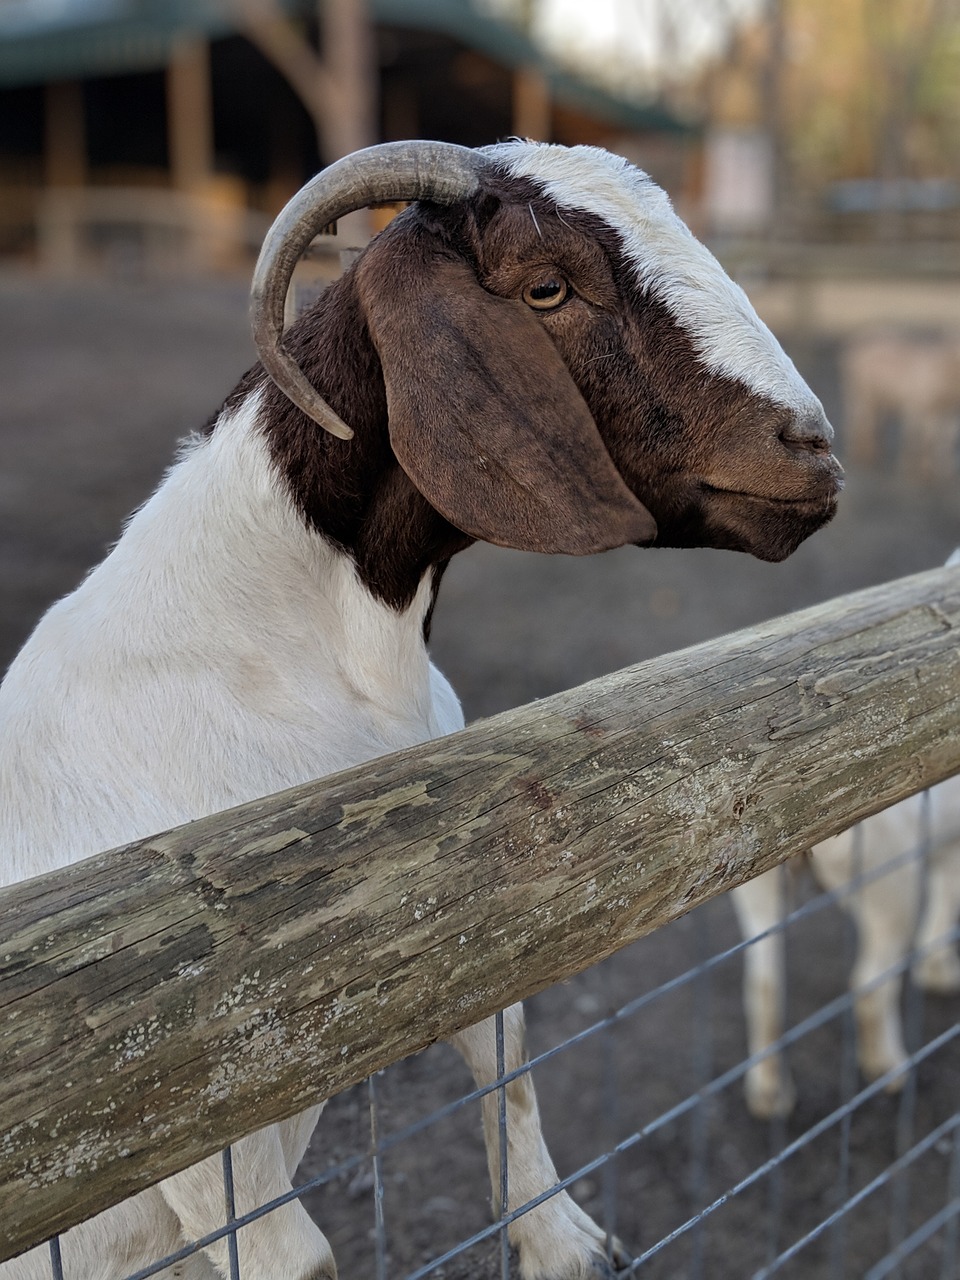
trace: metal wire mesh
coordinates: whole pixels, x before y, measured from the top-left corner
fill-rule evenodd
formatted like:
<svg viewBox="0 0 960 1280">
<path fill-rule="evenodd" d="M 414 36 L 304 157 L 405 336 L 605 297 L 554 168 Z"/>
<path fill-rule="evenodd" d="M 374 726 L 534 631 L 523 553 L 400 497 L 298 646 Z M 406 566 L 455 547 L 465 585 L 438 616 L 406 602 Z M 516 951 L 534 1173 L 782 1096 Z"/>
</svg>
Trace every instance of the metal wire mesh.
<svg viewBox="0 0 960 1280">
<path fill-rule="evenodd" d="M 739 1008 L 739 956 L 757 940 L 730 942 L 726 907 L 712 904 L 678 925 L 688 966 L 610 1008 L 606 991 L 615 964 L 621 986 L 629 963 L 618 957 L 552 996 L 588 1014 L 607 1003 L 608 1011 L 542 1049 L 517 1071 L 506 1072 L 503 1016 L 496 1023 L 497 1080 L 425 1110 L 425 1114 L 396 1123 L 394 1076 L 421 1069 L 405 1063 L 350 1093 L 355 1113 L 366 1112 L 368 1138 L 338 1156 L 312 1171 L 286 1195 L 250 1213 L 236 1215 L 232 1152 L 223 1152 L 225 1219 L 221 1229 L 128 1277 L 145 1280 L 218 1239 L 228 1239 L 230 1280 L 242 1277 L 237 1234 L 296 1196 L 314 1209 L 318 1195 L 327 1202 L 319 1222 L 328 1233 L 333 1210 L 349 1219 L 334 1247 L 347 1249 L 341 1272 L 411 1280 L 509 1277 L 519 1274 L 507 1240 L 511 1222 L 566 1189 L 587 1202 L 605 1234 L 609 1256 L 619 1235 L 631 1245 L 627 1275 L 704 1277 L 722 1275 L 848 1277 L 957 1280 L 960 1275 L 960 1110 L 954 1100 L 945 1116 L 935 1113 L 951 1090 L 929 1090 L 932 1073 L 960 1080 L 956 1000 L 945 1000 L 932 1028 L 926 1025 L 924 995 L 908 981 L 902 1006 L 908 1063 L 864 1084 L 857 1073 L 855 1014 L 857 1002 L 896 974 L 908 974 L 925 951 L 957 939 L 957 932 L 910 953 L 862 988 L 834 995 L 805 1012 L 792 989 L 787 1027 L 770 1047 L 730 1060 L 728 1024 Z M 577 1106 L 566 1110 L 562 1121 L 579 1135 L 564 1146 L 590 1156 L 565 1160 L 566 1173 L 541 1197 L 508 1212 L 510 1179 L 507 1092 L 511 1083 L 531 1071 L 538 1077 L 542 1102 L 578 1052 L 592 1053 L 591 1075 L 575 1066 Z M 487 1199 L 479 1142 L 474 1144 L 476 1176 L 426 1196 L 410 1171 L 409 1152 L 426 1146 L 443 1172 L 448 1130 L 490 1094 L 496 1094 L 498 1159 L 493 1220 L 463 1230 L 462 1205 Z M 794 1115 L 762 1125 L 748 1117 L 738 1088 L 749 1069 L 771 1054 L 789 1053 L 815 1041 L 816 1097 L 836 1099 L 820 1115 L 802 1101 Z M 860 841 L 854 845 L 852 878 L 842 888 L 808 897 L 766 932 L 791 938 L 787 971 L 802 978 L 811 958 L 797 930 L 882 878 L 913 864 L 920 879 L 920 909 L 929 893 L 930 809 L 924 804 L 915 851 L 866 870 Z M 683 1004 L 657 1023 L 661 1040 L 646 1054 L 643 1078 L 632 1078 L 625 1067 L 644 1035 L 644 1019 L 672 1000 Z M 832 918 L 828 984 L 840 985 L 853 955 L 852 932 Z M 56 1239 L 49 1245 L 53 1280 L 82 1280 L 64 1268 Z M 648 939 L 639 960 L 657 972 L 659 937 Z M 794 1181 L 793 1170 L 800 1160 L 813 1161 L 821 1176 Z M 460 1231 L 447 1243 L 437 1225 L 444 1213 L 456 1218 Z M 435 1104 L 434 1065 L 424 1068 L 420 1091 Z M 549 1029 L 535 999 L 530 1006 L 531 1029 L 541 1036 Z M 427 1221 L 411 1230 L 411 1204 L 418 1205 Z M 867 1231 L 853 1227 L 867 1211 L 873 1216 Z M 903 1085 L 894 1099 L 885 1091 Z"/>
</svg>

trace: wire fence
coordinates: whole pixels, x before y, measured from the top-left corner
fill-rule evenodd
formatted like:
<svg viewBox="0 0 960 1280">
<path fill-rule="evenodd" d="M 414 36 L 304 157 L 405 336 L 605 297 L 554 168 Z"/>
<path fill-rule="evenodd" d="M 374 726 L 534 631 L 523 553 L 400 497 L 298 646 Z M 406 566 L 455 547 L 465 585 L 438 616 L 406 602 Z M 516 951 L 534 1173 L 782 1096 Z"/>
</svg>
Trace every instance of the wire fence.
<svg viewBox="0 0 960 1280">
<path fill-rule="evenodd" d="M 758 1276 L 958 1278 L 957 995 L 931 999 L 910 980 L 960 987 L 958 964 L 930 965 L 932 920 L 955 947 L 956 889 L 960 812 L 951 830 L 940 780 L 959 769 L 960 599 L 951 570 L 933 570 L 654 661 L 357 768 L 187 825 L 5 890 L 0 1077 L 1 1256 L 32 1251 L 0 1266 L 2 1280 L 117 1280 L 155 1275 L 192 1280 L 229 1275 L 261 1280 L 284 1248 L 323 1275 L 321 1225 L 343 1276 L 492 1280 L 521 1274 L 508 1240 L 552 1222 L 526 1278 L 554 1274 L 546 1249 L 585 1212 L 619 1272 L 655 1280 Z M 818 840 L 900 800 L 917 825 L 896 860 L 879 869 L 872 835 L 850 847 L 831 873 Z M 867 969 L 853 932 L 883 882 L 915 942 Z M 907 1045 L 864 1056 L 864 1010 L 881 1006 L 891 973 L 907 979 L 901 1015 Z M 785 956 L 786 985 L 763 1037 L 745 1030 L 742 968 L 755 1012 L 757 955 Z M 761 870 L 779 889 L 766 934 L 744 943 L 721 889 L 738 885 L 739 917 Z M 478 1051 L 460 1029 L 535 991 L 527 1010 L 532 1055 L 519 1067 L 517 1015 L 508 1008 Z M 146 1197 L 125 1204 L 125 1265 L 92 1229 L 65 1230 L 148 1187 Z M 273 1120 L 288 1126 L 267 1165 L 268 1190 L 256 1190 L 244 1134 Z M 289 1191 L 298 1111 L 336 1090 Z M 753 1083 L 781 1058 L 797 1084 L 759 1105 Z M 524 1172 L 535 1128 L 531 1078 L 559 1178 L 538 1154 Z M 463 1067 L 448 1045 L 402 1056 L 451 1034 L 486 1087 L 463 1092 Z M 215 1232 L 161 1257 L 191 1221 Z M 844 992 L 853 958 L 868 987 Z M 46 1252 L 33 1246 L 60 1226 L 67 1233 Z M 834 892 L 814 895 L 807 866 Z M 927 784 L 937 801 L 902 801 Z M 176 1173 L 165 1198 L 152 1184 Z"/>
<path fill-rule="evenodd" d="M 731 912 L 723 901 L 711 903 L 588 972 L 529 1001 L 531 1035 L 544 1044 L 519 1071 L 505 1072 L 503 1016 L 497 1018 L 498 1081 L 487 1088 L 456 1094 L 463 1072 L 440 1045 L 373 1077 L 329 1103 L 292 1193 L 246 1214 L 236 1214 L 231 1150 L 223 1152 L 224 1224 L 221 1230 L 129 1275 L 131 1280 L 160 1275 L 219 1238 L 229 1241 L 229 1277 L 241 1280 L 237 1234 L 294 1197 L 301 1198 L 331 1241 L 342 1274 L 397 1280 L 503 1280 L 520 1274 L 506 1236 L 510 1223 L 548 1197 L 568 1189 L 602 1225 L 610 1252 L 619 1237 L 631 1255 L 623 1274 L 701 1280 L 714 1276 L 955 1280 L 960 1276 L 960 1059 L 957 997 L 930 998 L 908 980 L 901 1009 L 909 1052 L 906 1073 L 894 1068 L 866 1083 L 857 1070 L 854 1006 L 865 990 L 843 991 L 855 945 L 852 927 L 835 908 L 850 904 L 863 889 L 910 866 L 920 881 L 920 909 L 926 897 L 931 845 L 929 805 L 922 805 L 916 848 L 877 867 L 863 865 L 862 841 L 854 847 L 854 876 L 838 890 L 813 893 L 812 880 L 779 870 L 801 899 L 771 931 L 787 938 L 788 1016 L 784 1033 L 761 1053 L 744 1054 L 739 962 L 756 940 L 733 940 Z M 489 1192 L 480 1137 L 479 1102 L 492 1091 L 499 1097 L 500 1184 L 494 1201 L 508 1204 L 507 1085 L 529 1071 L 536 1077 L 547 1135 L 564 1176 L 542 1197 L 489 1221 Z M 745 1073 L 766 1055 L 781 1052 L 790 1056 L 800 1096 L 793 1114 L 762 1124 L 749 1116 L 741 1093 Z M 908 976 L 921 955 L 915 945 L 904 959 L 868 985 L 874 990 L 896 973 Z M 65 1268 L 57 1238 L 50 1243 L 53 1280 L 86 1280 Z M 930 946 L 956 943 L 957 930 Z"/>
</svg>

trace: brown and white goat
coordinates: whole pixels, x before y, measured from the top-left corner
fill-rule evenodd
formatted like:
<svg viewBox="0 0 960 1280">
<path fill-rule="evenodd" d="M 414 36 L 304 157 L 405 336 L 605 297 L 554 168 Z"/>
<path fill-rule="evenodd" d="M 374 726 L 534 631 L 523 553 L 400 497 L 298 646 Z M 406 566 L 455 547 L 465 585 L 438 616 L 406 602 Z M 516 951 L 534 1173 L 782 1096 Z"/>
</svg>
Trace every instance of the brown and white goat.
<svg viewBox="0 0 960 1280">
<path fill-rule="evenodd" d="M 450 557 L 477 539 L 535 551 L 585 554 L 625 544 L 729 547 L 778 561 L 832 516 L 841 481 L 822 408 L 740 291 L 679 220 L 655 183 L 621 159 L 601 150 L 513 142 L 474 152 L 438 144 L 390 144 L 338 162 L 295 197 L 265 248 L 255 287 L 262 362 L 243 378 L 207 431 L 195 438 L 101 566 L 44 617 L 0 687 L 0 852 L 3 880 L 22 878 L 461 727 L 456 695 L 429 662 L 424 637 L 441 574 Z M 66 1275 L 114 1280 L 222 1224 L 220 1162 L 205 1161 L 65 1235 Z M 297 255 L 319 228 L 346 211 L 385 199 L 416 201 L 385 230 L 280 343 L 283 299 Z M 517 1219 L 511 1229 L 525 1280 L 611 1275 L 623 1258 L 606 1259 L 603 1232 L 562 1192 Z M 336 1275 L 329 1244 L 296 1200 L 238 1233 L 244 1280 L 315 1280 Z M 320 1108 L 239 1142 L 234 1160 L 240 1214 L 288 1190 Z M 510 1209 L 542 1194 L 555 1182 L 528 1076 L 508 1093 Z M 496 1071 L 492 1023 L 455 1037 L 481 1084 Z M 522 1064 L 523 1018 L 519 1006 L 507 1011 L 507 1070 Z M 226 1273 L 225 1243 L 184 1264 L 179 1274 Z M 3 1280 L 43 1274 L 38 1251 L 0 1268 Z M 489 1160 L 497 1186 L 496 1123 L 487 1112 Z"/>
</svg>

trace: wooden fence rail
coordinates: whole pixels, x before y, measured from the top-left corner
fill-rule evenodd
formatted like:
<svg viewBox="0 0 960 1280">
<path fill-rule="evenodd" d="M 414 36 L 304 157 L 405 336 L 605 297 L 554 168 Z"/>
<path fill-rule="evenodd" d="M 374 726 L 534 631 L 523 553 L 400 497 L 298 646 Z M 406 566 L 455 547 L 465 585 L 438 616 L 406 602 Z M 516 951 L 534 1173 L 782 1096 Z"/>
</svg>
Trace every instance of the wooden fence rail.
<svg viewBox="0 0 960 1280">
<path fill-rule="evenodd" d="M 483 722 L 452 736 L 168 832 L 0 893 L 0 1258 L 5 1258 L 219 1149 L 255 1126 L 287 1116 L 388 1063 L 586 967 L 699 903 L 904 796 L 960 770 L 960 571 L 940 569 L 848 597 L 635 667 Z"/>
</svg>

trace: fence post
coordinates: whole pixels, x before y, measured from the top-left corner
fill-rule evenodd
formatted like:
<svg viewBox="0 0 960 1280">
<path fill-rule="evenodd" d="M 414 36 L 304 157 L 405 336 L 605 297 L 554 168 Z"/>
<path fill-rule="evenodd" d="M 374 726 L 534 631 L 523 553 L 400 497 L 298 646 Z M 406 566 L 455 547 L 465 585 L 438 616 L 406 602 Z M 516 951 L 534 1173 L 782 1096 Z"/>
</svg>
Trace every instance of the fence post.
<svg viewBox="0 0 960 1280">
<path fill-rule="evenodd" d="M 960 571 L 941 569 L 870 590 L 658 659 L 473 726 L 463 732 L 186 826 L 2 891 L 0 909 L 0 1199 L 18 1210 L 0 1218 L 0 1260 L 227 1145 L 252 1128 L 290 1115 L 398 1058 L 584 968 L 670 919 L 888 804 L 960 770 Z"/>
</svg>

